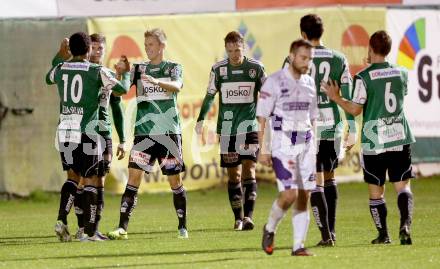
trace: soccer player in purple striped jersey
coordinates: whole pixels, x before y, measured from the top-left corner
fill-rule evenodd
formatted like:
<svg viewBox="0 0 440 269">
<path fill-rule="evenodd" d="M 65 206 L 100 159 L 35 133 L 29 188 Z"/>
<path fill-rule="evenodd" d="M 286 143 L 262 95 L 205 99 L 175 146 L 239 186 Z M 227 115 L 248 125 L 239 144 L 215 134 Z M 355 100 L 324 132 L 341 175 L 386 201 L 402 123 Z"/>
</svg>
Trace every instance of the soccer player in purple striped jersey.
<svg viewBox="0 0 440 269">
<path fill-rule="evenodd" d="M 304 39 L 299 39 L 291 43 L 290 50 L 290 64 L 288 68 L 284 68 L 268 77 L 262 88 L 257 107 L 257 116 L 260 126 L 259 139 L 260 149 L 258 157 L 258 161 L 264 165 L 272 166 L 276 176 L 279 193 L 271 208 L 267 222 L 263 228 L 262 248 L 270 256 L 274 250 L 274 238 L 278 225 L 290 207 L 294 204 L 292 217 L 293 231 L 293 243 L 292 256 L 309 256 L 314 255 L 305 248 L 304 244 L 308 229 L 310 218 L 307 206 L 310 193 L 316 186 L 316 158 L 314 136 L 315 122 L 319 115 L 318 110 L 315 84 L 313 79 L 307 74 L 312 57 L 312 44 Z"/>
</svg>

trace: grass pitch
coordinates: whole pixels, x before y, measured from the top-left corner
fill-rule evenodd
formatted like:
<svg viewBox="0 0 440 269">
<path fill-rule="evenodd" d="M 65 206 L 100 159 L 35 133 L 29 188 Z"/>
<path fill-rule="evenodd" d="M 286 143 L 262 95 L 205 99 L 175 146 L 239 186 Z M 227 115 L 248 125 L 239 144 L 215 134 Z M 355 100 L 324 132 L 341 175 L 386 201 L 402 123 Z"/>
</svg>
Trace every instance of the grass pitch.
<svg viewBox="0 0 440 269">
<path fill-rule="evenodd" d="M 319 248 L 314 246 L 319 240 L 319 233 L 312 216 L 306 245 L 315 253 L 315 257 L 290 257 L 292 242 L 291 213 L 287 214 L 280 226 L 275 238 L 276 248 L 272 256 L 266 255 L 261 249 L 262 226 L 266 221 L 271 205 L 277 194 L 276 185 L 260 184 L 254 219 L 257 227 L 252 231 L 233 232 L 233 216 L 228 203 L 226 187 L 221 187 L 206 191 L 188 192 L 188 225 L 190 238 L 186 240 L 177 239 L 177 223 L 170 193 L 149 195 L 145 194 L 139 196 L 139 201 L 129 226 L 129 240 L 87 243 L 74 242 L 68 243 L 59 243 L 53 231 L 58 207 L 58 194 L 41 194 L 29 200 L 0 201 L 0 268 L 189 268 L 387 268 L 440 268 L 440 212 L 438 208 L 440 201 L 440 178 L 433 178 L 413 180 L 412 187 L 415 198 L 415 208 L 412 233 L 413 246 L 400 246 L 398 238 L 399 217 L 396 196 L 391 185 L 387 184 L 386 198 L 388 210 L 388 225 L 393 243 L 389 245 L 371 245 L 370 241 L 377 235 L 369 213 L 367 187 L 364 183 L 339 184 L 339 199 L 337 225 L 337 246 L 333 248 Z M 115 228 L 118 222 L 120 196 L 106 195 L 105 208 L 100 230 L 106 232 Z M 69 217 L 69 227 L 72 234 L 76 232 L 76 219 L 72 211 Z"/>
</svg>

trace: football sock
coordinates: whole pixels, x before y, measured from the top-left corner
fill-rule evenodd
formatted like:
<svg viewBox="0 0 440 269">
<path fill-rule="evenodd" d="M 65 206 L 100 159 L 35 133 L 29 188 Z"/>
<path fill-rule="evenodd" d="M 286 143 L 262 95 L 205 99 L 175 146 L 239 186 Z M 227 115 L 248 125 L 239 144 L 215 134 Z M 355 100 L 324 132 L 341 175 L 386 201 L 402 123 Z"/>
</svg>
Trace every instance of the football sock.
<svg viewBox="0 0 440 269">
<path fill-rule="evenodd" d="M 70 211 L 71 207 L 73 206 L 76 192 L 77 188 L 77 183 L 71 179 L 67 179 L 61 188 L 60 197 L 59 211 L 57 220 L 61 220 L 66 226 L 67 224 L 67 216 Z"/>
<path fill-rule="evenodd" d="M 228 182 L 228 194 L 231 207 L 234 214 L 235 220 L 238 220 L 243 219 L 242 210 L 242 194 L 241 183 L 239 182 L 237 183 L 233 182 Z"/>
<path fill-rule="evenodd" d="M 387 214 L 387 209 L 386 204 L 384 199 L 370 199 L 369 202 L 370 208 L 370 212 L 374 223 L 377 229 L 381 235 L 387 234 L 388 233 L 386 220 Z"/>
<path fill-rule="evenodd" d="M 244 211 L 244 216 L 247 217 L 252 218 L 253 213 L 255 205 L 255 201 L 257 196 L 257 183 L 255 179 L 254 178 L 250 178 L 243 181 L 244 197 L 244 207 L 243 205 Z"/>
<path fill-rule="evenodd" d="M 84 232 L 90 237 L 94 235 L 96 230 L 96 224 L 97 202 L 97 191 L 96 187 L 88 185 L 87 184 L 84 188 L 84 222 Z"/>
<path fill-rule="evenodd" d="M 137 196 L 138 188 L 127 184 L 125 191 L 121 199 L 120 214 L 120 218 L 119 227 L 125 229 L 123 230 L 127 231 L 129 220 L 135 207 L 136 207 L 137 201 Z"/>
<path fill-rule="evenodd" d="M 186 208 L 187 198 L 185 189 L 183 185 L 175 189 L 172 189 L 173 195 L 173 201 L 179 223 L 178 225 L 178 229 L 185 228 L 186 228 Z"/>
<path fill-rule="evenodd" d="M 399 192 L 397 199 L 398 206 L 400 213 L 400 228 L 401 228 L 405 225 L 409 226 L 410 228 L 412 222 L 413 206 L 413 195 L 410 191 L 406 190 Z"/>
<path fill-rule="evenodd" d="M 84 228 L 84 217 L 83 219 L 84 210 L 83 201 L 84 203 L 83 195 L 84 191 L 81 187 L 81 189 L 77 189 L 75 196 L 74 204 L 75 208 L 75 212 L 77 219 L 78 227 L 80 228 Z"/>
<path fill-rule="evenodd" d="M 317 225 L 321 233 L 322 240 L 326 241 L 331 238 L 328 221 L 327 206 L 324 194 L 324 188 L 317 185 L 315 189 L 311 192 L 310 201 L 313 214 Z"/>
<path fill-rule="evenodd" d="M 310 220 L 310 216 L 308 211 L 299 211 L 294 209 L 293 212 L 292 216 L 293 236 L 293 249 L 294 251 L 300 248 L 304 248 L 304 243 L 306 239 L 309 224 Z"/>
<path fill-rule="evenodd" d="M 98 232 L 99 225 L 99 221 L 100 223 L 102 213 L 104 206 L 104 188 L 102 187 L 97 187 L 97 204 L 96 221 L 96 229 Z"/>
<path fill-rule="evenodd" d="M 335 179 L 330 179 L 332 180 L 326 180 L 324 183 L 324 192 L 328 210 L 328 220 L 329 228 L 330 232 L 334 234 L 335 232 L 336 215 L 336 211 L 338 196 L 338 192 L 337 185 Z"/>
<path fill-rule="evenodd" d="M 278 200 L 275 200 L 272 206 L 270 211 L 268 220 L 266 226 L 266 230 L 269 232 L 276 232 L 279 222 L 281 221 L 284 216 L 286 212 L 286 211 L 281 208 L 278 204 Z"/>
</svg>

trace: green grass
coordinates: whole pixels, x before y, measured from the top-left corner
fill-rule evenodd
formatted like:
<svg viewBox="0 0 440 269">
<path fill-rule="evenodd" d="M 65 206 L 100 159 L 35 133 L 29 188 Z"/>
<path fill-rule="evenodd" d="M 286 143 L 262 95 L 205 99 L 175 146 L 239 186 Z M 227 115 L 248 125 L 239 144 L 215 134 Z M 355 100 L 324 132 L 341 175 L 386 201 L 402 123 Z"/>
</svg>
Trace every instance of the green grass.
<svg viewBox="0 0 440 269">
<path fill-rule="evenodd" d="M 173 208 L 171 194 L 141 195 L 129 227 L 129 240 L 104 242 L 86 243 L 75 242 L 63 243 L 58 242 L 53 231 L 58 205 L 58 195 L 50 195 L 44 199 L 4 201 L 0 201 L 0 268 L 206 268 L 353 268 L 440 268 L 440 212 L 438 208 L 440 201 L 440 178 L 413 180 L 413 191 L 415 195 L 415 209 L 413 225 L 413 246 L 400 246 L 398 240 L 398 225 L 399 217 L 396 202 L 396 197 L 391 185 L 387 184 L 388 223 L 393 243 L 385 246 L 370 245 L 370 241 L 377 235 L 369 214 L 367 188 L 363 183 L 339 184 L 340 195 L 337 224 L 337 246 L 333 248 L 319 248 L 313 247 L 319 240 L 318 230 L 312 218 L 306 244 L 317 255 L 313 257 L 290 257 L 292 240 L 290 212 L 280 225 L 276 238 L 276 250 L 272 256 L 267 256 L 260 248 L 262 226 L 266 221 L 270 206 L 278 193 L 275 186 L 261 183 L 255 214 L 256 229 L 248 232 L 234 232 L 232 213 L 228 205 L 226 189 L 221 187 L 212 190 L 192 192 L 188 193 L 189 220 L 188 218 L 190 240 L 177 240 L 177 222 Z M 99 230 L 108 231 L 117 226 L 120 196 L 107 195 L 103 220 Z M 76 230 L 76 221 L 73 211 L 69 217 L 70 229 L 73 234 Z"/>
</svg>

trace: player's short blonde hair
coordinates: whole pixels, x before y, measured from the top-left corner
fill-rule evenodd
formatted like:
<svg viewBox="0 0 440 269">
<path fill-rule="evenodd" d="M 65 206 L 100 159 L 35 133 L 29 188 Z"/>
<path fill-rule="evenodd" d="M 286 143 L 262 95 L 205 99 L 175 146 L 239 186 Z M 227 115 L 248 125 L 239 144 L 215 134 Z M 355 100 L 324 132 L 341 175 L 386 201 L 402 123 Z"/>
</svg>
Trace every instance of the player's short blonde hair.
<svg viewBox="0 0 440 269">
<path fill-rule="evenodd" d="M 154 37 L 162 44 L 166 44 L 167 40 L 167 37 L 165 33 L 162 29 L 158 28 L 153 28 L 155 29 L 147 30 L 144 34 L 144 36 L 145 38 L 150 37 Z"/>
</svg>

